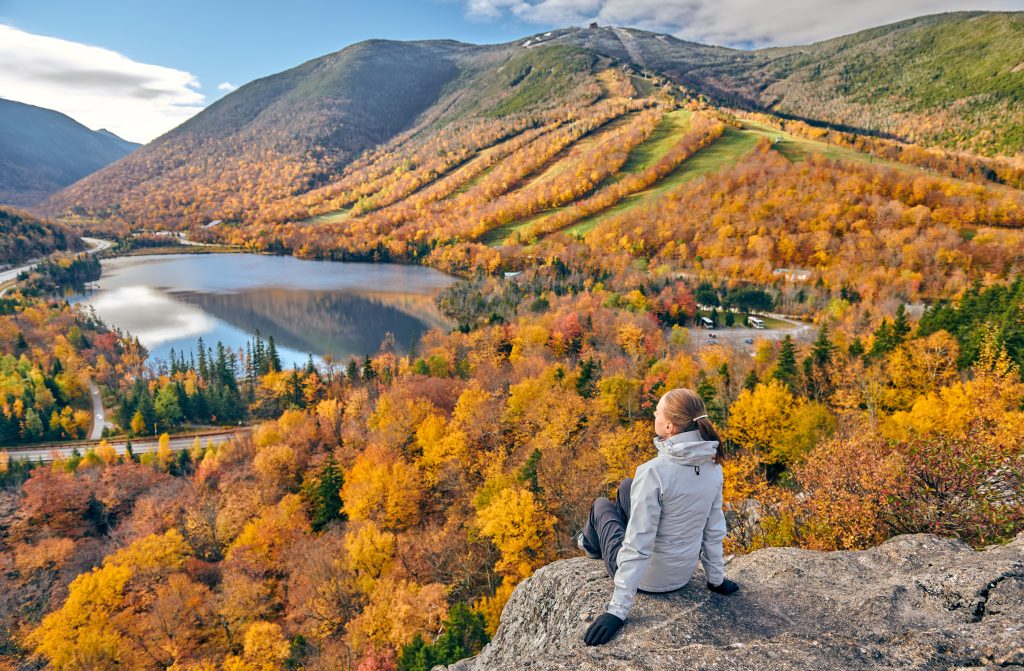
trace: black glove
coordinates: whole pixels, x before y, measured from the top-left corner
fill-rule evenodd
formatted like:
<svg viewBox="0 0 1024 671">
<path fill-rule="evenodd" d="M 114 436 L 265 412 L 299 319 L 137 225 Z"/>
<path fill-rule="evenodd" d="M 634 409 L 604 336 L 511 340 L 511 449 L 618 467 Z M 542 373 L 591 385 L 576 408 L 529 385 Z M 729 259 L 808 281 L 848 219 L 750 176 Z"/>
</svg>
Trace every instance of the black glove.
<svg viewBox="0 0 1024 671">
<path fill-rule="evenodd" d="M 590 626 L 585 633 L 584 640 L 587 645 L 602 645 L 611 640 L 625 621 L 616 616 L 606 612 L 599 616 Z"/>
<path fill-rule="evenodd" d="M 708 589 L 713 592 L 722 595 L 729 595 L 734 593 L 739 590 L 739 586 L 734 582 L 726 578 L 721 584 L 715 585 L 707 584 Z"/>
</svg>

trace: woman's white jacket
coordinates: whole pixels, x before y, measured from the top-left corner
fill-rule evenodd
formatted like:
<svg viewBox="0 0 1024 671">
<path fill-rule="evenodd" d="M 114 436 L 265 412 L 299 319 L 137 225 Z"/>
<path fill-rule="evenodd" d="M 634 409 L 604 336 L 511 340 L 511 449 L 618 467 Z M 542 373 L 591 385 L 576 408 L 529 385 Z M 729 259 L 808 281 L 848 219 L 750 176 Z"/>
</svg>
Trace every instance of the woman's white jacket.
<svg viewBox="0 0 1024 671">
<path fill-rule="evenodd" d="M 722 510 L 723 469 L 712 461 L 719 442 L 702 440 L 698 430 L 653 440 L 659 455 L 638 467 L 630 491 L 630 516 L 617 560 L 617 569 L 614 579 L 615 589 L 607 612 L 626 620 L 638 589 L 651 592 L 671 591 L 686 585 L 694 573 L 698 560 L 702 561 L 708 582 L 717 585 L 724 579 L 723 552 L 722 542 L 726 533 L 725 519 Z"/>
</svg>

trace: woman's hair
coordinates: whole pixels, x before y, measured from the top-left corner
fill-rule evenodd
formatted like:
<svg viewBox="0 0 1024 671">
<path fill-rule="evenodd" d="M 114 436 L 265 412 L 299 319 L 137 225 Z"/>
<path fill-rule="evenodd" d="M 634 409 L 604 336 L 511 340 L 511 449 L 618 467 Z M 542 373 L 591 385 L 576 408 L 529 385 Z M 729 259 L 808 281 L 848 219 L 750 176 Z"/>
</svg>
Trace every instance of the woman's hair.
<svg viewBox="0 0 1024 671">
<path fill-rule="evenodd" d="M 684 388 L 676 388 L 664 394 L 664 416 L 683 432 L 698 430 L 703 440 L 719 442 L 714 461 L 720 464 L 724 456 L 721 441 L 713 425 L 707 416 L 707 411 L 703 400 L 698 394 L 691 390 Z"/>
</svg>

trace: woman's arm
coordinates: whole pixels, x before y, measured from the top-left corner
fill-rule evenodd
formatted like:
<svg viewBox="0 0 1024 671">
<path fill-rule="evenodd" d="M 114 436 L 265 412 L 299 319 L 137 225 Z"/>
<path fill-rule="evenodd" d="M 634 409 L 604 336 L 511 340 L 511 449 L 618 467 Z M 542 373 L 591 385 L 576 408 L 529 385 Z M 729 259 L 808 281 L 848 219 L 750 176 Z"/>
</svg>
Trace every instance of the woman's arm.
<svg viewBox="0 0 1024 671">
<path fill-rule="evenodd" d="M 617 568 L 614 578 L 615 590 L 606 611 L 624 621 L 632 605 L 647 562 L 652 556 L 662 508 L 662 484 L 655 469 L 639 467 L 633 481 L 630 496 L 630 515 L 622 545 L 617 556 Z"/>
<path fill-rule="evenodd" d="M 722 487 L 720 483 L 715 499 L 712 503 L 702 536 L 701 559 L 709 586 L 722 584 L 724 576 L 723 541 L 727 532 L 725 516 L 722 510 Z"/>
</svg>

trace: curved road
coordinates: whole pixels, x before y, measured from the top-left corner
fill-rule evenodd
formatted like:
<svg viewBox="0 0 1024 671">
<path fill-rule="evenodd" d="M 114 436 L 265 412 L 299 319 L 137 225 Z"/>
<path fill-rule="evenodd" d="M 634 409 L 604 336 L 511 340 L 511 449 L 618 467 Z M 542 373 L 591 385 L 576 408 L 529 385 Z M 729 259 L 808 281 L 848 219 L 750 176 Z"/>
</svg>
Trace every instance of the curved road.
<svg viewBox="0 0 1024 671">
<path fill-rule="evenodd" d="M 23 272 L 30 270 L 36 266 L 42 260 L 38 259 L 30 263 L 19 267 L 0 272 L 0 285 L 14 280 Z M 96 238 L 84 237 L 81 239 L 92 247 L 85 252 L 89 254 L 95 254 L 105 250 L 113 246 L 112 242 Z M 12 287 L 8 287 L 0 290 L 0 296 L 1 296 Z"/>
</svg>

